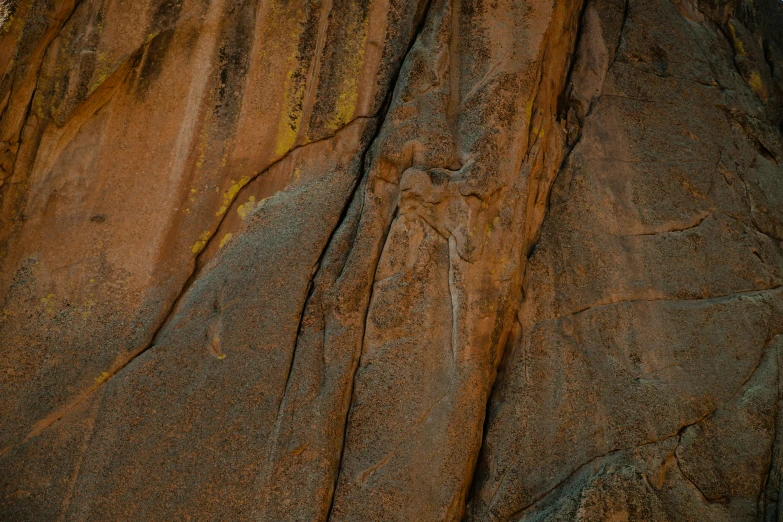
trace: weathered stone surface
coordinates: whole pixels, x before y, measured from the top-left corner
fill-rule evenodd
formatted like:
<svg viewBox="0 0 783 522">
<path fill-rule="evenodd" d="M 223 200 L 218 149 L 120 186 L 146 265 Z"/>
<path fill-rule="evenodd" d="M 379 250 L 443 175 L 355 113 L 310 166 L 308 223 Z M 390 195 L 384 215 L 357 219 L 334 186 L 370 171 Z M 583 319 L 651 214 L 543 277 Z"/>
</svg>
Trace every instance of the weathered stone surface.
<svg viewBox="0 0 783 522">
<path fill-rule="evenodd" d="M 487 434 L 472 509 L 476 520 L 537 516 L 537 503 L 588 462 L 682 434 L 678 455 L 689 453 L 699 471 L 681 465 L 687 484 L 714 483 L 712 491 L 688 500 L 658 493 L 670 520 L 753 520 L 765 479 L 776 406 L 758 406 L 757 426 L 706 428 L 707 418 L 717 420 L 771 349 L 771 340 L 781 332 L 781 244 L 770 223 L 780 223 L 770 212 L 762 212 L 771 225 L 760 225 L 760 206 L 774 207 L 781 194 L 771 185 L 779 182 L 781 171 L 774 154 L 765 153 L 749 121 L 774 121 L 778 105 L 767 106 L 734 68 L 731 43 L 719 28 L 705 19 L 697 23 L 682 16 L 671 2 L 630 2 L 625 6 L 603 0 L 587 5 L 577 61 L 572 76 L 581 135 L 552 189 L 550 210 L 524 282 L 525 296 L 518 317 L 520 324 L 490 405 Z M 727 503 L 710 507 L 711 514 L 698 515 L 701 504 L 718 498 Z M 718 441 L 712 430 L 737 430 L 734 438 Z M 728 465 L 737 485 L 715 483 L 725 472 Z M 759 393 L 774 394 L 774 377 L 759 387 Z M 647 477 L 655 491 L 672 487 Z M 779 133 L 765 124 L 758 125 L 777 137 Z"/>
<path fill-rule="evenodd" d="M 44 0 L 0 0 L 0 459 L 0 520 L 180 520 L 779 521 L 783 458 L 780 371 L 783 328 L 783 3 L 776 0 Z"/>
</svg>

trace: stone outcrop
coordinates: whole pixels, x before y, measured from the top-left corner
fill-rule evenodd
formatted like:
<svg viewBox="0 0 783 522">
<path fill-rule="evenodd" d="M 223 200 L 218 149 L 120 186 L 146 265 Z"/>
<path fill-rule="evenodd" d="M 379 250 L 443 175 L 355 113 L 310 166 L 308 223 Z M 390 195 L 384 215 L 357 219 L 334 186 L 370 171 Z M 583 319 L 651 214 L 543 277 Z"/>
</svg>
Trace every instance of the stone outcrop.
<svg viewBox="0 0 783 522">
<path fill-rule="evenodd" d="M 71 520 L 772 521 L 783 520 L 783 448 L 780 404 L 783 333 L 783 1 L 762 0 L 0 0 L 0 521 Z"/>
</svg>

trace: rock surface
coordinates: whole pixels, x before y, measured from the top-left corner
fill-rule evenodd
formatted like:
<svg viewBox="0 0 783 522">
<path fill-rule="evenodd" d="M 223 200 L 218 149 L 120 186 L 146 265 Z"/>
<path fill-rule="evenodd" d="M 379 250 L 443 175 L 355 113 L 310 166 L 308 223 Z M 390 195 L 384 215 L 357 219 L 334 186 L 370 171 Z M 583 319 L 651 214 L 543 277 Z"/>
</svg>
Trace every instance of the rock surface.
<svg viewBox="0 0 783 522">
<path fill-rule="evenodd" d="M 768 0 L 0 0 L 0 495 L 0 520 L 595 521 L 782 521 L 783 517 L 783 386 L 783 1 Z"/>
</svg>

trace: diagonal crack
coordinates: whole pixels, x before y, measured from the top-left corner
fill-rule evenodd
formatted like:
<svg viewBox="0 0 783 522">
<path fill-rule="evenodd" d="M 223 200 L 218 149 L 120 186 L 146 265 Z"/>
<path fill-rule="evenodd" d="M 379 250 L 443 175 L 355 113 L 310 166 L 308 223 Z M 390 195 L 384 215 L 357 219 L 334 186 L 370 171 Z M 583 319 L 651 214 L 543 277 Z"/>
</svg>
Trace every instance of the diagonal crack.
<svg viewBox="0 0 783 522">
<path fill-rule="evenodd" d="M 683 298 L 669 298 L 663 297 L 659 298 L 639 299 L 621 299 L 602 302 L 586 306 L 577 310 L 554 317 L 542 320 L 535 324 L 539 324 L 556 321 L 581 314 L 597 308 L 604 308 L 626 303 L 634 304 L 639 303 L 670 302 L 721 302 L 744 296 L 752 297 L 759 296 L 779 290 L 783 288 L 783 284 L 763 289 L 757 289 L 737 292 L 715 296 L 689 299 Z"/>
<path fill-rule="evenodd" d="M 665 234 L 684 232 L 699 227 L 712 213 L 712 211 L 703 212 L 703 213 L 695 219 L 693 223 L 677 227 L 674 227 L 663 230 L 661 230 L 629 234 L 608 234 L 617 237 L 630 237 L 655 236 Z"/>
<path fill-rule="evenodd" d="M 161 334 L 174 317 L 186 295 L 195 281 L 199 278 L 201 270 L 199 261 L 203 253 L 215 238 L 216 233 L 228 213 L 227 211 L 219 221 L 201 253 L 195 258 L 191 273 L 172 302 L 162 319 L 159 326 L 150 337 L 150 341 L 141 348 L 133 352 L 123 361 L 111 369 L 105 371 L 100 382 L 95 383 L 77 395 L 69 402 L 36 423 L 21 443 L 7 447 L 0 451 L 0 458 L 13 447 L 20 445 L 39 435 L 64 417 L 128 366 L 134 360 L 155 346 Z M 265 169 L 254 176 L 251 181 L 262 175 L 284 160 L 295 151 L 336 137 L 341 132 L 358 120 L 369 120 L 373 117 L 358 116 L 332 135 L 315 141 L 292 148 L 285 156 L 272 163 Z M 231 202 L 231 206 L 239 196 L 239 192 Z"/>
<path fill-rule="evenodd" d="M 659 443 L 672 438 L 679 436 L 679 432 L 661 438 L 641 443 L 631 447 L 614 449 L 593 457 L 579 465 L 566 477 L 550 488 L 537 496 L 529 503 L 506 518 L 509 522 L 527 511 L 568 482 L 586 467 L 591 465 L 597 461 L 625 452 L 631 451 L 638 448 Z"/>
<path fill-rule="evenodd" d="M 269 440 L 265 465 L 271 468 L 274 464 L 273 449 L 280 439 L 283 426 L 283 410 L 287 405 L 287 399 L 289 395 L 289 388 L 295 365 L 300 345 L 299 339 L 302 334 L 304 321 L 307 315 L 313 296 L 317 289 L 316 280 L 320 272 L 324 259 L 328 253 L 335 236 L 341 229 L 350 211 L 353 201 L 356 196 L 363 181 L 364 176 L 358 175 L 345 200 L 341 214 L 324 245 L 317 261 L 312 269 L 306 298 L 303 303 L 299 318 L 296 337 L 293 343 L 293 349 L 289 361 L 285 382 L 276 408 L 275 421 Z M 380 126 L 378 119 L 374 122 L 376 126 L 374 136 L 368 140 L 363 152 L 360 164 L 360 175 L 363 169 L 367 153 L 375 140 Z M 323 323 L 324 348 L 326 344 L 325 319 Z M 266 470 L 265 474 L 269 475 L 272 471 Z"/>
<path fill-rule="evenodd" d="M 372 475 L 378 470 L 385 466 L 403 445 L 405 444 L 407 435 L 412 432 L 429 418 L 432 412 L 448 395 L 447 391 L 441 395 L 438 399 L 431 403 L 427 409 L 412 423 L 405 432 L 400 435 L 399 440 L 391 450 L 384 455 L 377 463 L 358 474 L 354 484 L 365 484 Z"/>
<path fill-rule="evenodd" d="M 344 457 L 346 452 L 347 435 L 350 416 L 350 403 L 345 415 L 340 452 L 338 461 L 337 472 L 335 476 L 330 500 L 330 504 L 327 512 L 326 521 L 330 521 L 334 505 L 337 487 L 342 470 Z M 361 335 L 362 348 L 359 355 L 363 352 L 363 343 L 366 330 L 366 324 L 369 314 L 369 308 L 374 291 L 374 284 L 371 284 L 370 296 L 367 302 Z M 350 397 L 352 403 L 353 392 L 356 387 L 356 379 L 359 366 L 359 361 L 357 360 L 352 368 L 351 385 L 349 390 L 346 390 L 346 394 Z M 399 208 L 398 206 L 394 212 L 385 233 L 380 251 L 382 253 L 388 238 L 393 223 L 398 216 Z M 380 264 L 378 259 L 373 276 L 373 281 L 375 281 L 379 264 Z M 430 1 L 432 0 L 428 0 L 428 6 Z"/>
<path fill-rule="evenodd" d="M 452 259 L 452 252 L 457 253 L 457 256 L 461 258 L 458 253 L 458 248 L 456 243 L 456 239 L 452 236 L 448 241 L 448 250 L 449 254 L 448 261 L 449 265 L 448 270 L 448 283 L 449 299 L 451 307 L 451 339 L 450 337 L 452 356 L 452 361 L 455 367 L 457 364 L 457 350 L 458 328 L 458 316 L 457 312 L 458 308 L 457 290 Z"/>
</svg>

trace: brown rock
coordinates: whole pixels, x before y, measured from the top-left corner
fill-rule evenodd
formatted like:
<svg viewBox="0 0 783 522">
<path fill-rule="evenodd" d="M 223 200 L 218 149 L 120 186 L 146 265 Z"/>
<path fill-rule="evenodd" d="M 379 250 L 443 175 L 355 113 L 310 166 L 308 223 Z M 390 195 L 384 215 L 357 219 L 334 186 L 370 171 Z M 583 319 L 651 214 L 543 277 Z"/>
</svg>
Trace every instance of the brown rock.
<svg viewBox="0 0 783 522">
<path fill-rule="evenodd" d="M 0 520 L 276 520 L 778 521 L 783 464 L 779 377 L 783 314 L 783 4 L 778 0 L 361 0 L 0 0 L 0 471 Z"/>
</svg>

